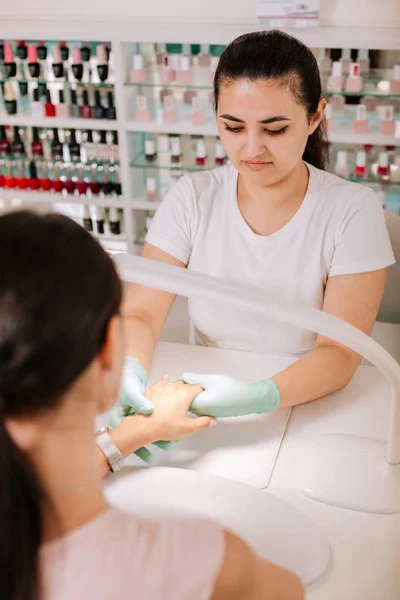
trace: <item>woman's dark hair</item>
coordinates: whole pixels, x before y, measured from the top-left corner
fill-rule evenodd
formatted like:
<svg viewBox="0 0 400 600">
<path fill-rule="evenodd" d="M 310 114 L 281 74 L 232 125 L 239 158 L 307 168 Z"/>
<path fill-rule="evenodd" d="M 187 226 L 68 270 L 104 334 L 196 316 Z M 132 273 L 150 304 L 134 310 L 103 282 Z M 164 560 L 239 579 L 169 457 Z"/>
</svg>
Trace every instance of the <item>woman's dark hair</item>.
<svg viewBox="0 0 400 600">
<path fill-rule="evenodd" d="M 217 111 L 221 84 L 243 78 L 251 80 L 264 79 L 274 79 L 289 85 L 292 92 L 298 103 L 304 106 L 310 120 L 315 113 L 322 94 L 320 76 L 317 62 L 310 49 L 297 39 L 278 30 L 255 32 L 242 35 L 234 40 L 226 47 L 221 56 L 216 71 L 214 81 L 214 89 L 215 107 Z M 309 138 L 302 159 L 320 169 L 324 169 L 328 161 L 328 145 L 326 131 L 325 117 Z"/>
<path fill-rule="evenodd" d="M 104 341 L 109 320 L 119 312 L 121 297 L 121 284 L 111 259 L 96 241 L 80 226 L 66 217 L 57 214 L 41 215 L 26 211 L 8 213 L 0 218 L 0 494 L 0 599 L 5 600 L 38 600 L 40 596 L 40 585 L 38 569 L 38 552 L 42 535 L 41 513 L 46 496 L 29 460 L 13 441 L 8 433 L 4 419 L 21 415 L 33 415 L 47 409 L 54 409 L 73 382 L 88 367 L 100 350 Z"/>
</svg>

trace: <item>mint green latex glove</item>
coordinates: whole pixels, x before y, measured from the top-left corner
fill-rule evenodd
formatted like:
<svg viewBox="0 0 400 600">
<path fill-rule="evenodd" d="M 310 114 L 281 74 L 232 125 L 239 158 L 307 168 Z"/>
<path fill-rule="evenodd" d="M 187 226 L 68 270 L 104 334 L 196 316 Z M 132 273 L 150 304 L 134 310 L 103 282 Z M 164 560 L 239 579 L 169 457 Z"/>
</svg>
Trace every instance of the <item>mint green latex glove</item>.
<svg viewBox="0 0 400 600">
<path fill-rule="evenodd" d="M 208 375 L 184 373 L 182 378 L 185 383 L 202 386 L 205 390 L 199 394 L 191 404 L 190 411 L 198 416 L 212 416 L 216 418 L 230 417 L 271 412 L 279 406 L 280 400 L 280 394 L 277 386 L 273 380 L 265 380 L 255 383 L 248 383 L 222 375 Z"/>
<path fill-rule="evenodd" d="M 142 414 L 148 415 L 152 413 L 154 409 L 153 403 L 144 394 L 147 383 L 147 372 L 138 360 L 132 357 L 125 358 L 122 380 L 122 387 L 118 403 L 109 411 L 109 424 L 113 429 L 120 424 L 123 418 L 134 415 L 137 410 Z M 147 448 L 142 447 L 134 453 L 145 462 L 150 464 L 153 460 L 153 455 Z M 171 442 L 160 441 L 153 444 L 166 451 L 169 450 L 172 444 Z"/>
</svg>

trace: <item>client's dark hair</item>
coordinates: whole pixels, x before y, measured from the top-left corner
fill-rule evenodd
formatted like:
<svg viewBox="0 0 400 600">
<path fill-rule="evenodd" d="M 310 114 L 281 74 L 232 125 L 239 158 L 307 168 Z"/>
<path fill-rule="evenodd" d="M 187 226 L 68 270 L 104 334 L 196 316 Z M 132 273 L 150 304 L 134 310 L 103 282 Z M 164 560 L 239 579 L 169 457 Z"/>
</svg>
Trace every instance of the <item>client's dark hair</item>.
<svg viewBox="0 0 400 600">
<path fill-rule="evenodd" d="M 243 78 L 251 80 L 264 79 L 274 79 L 288 84 L 298 103 L 304 106 L 310 120 L 315 113 L 322 94 L 320 76 L 317 62 L 311 50 L 297 39 L 280 31 L 268 31 L 254 32 L 242 35 L 234 40 L 226 47 L 221 56 L 216 71 L 214 81 L 214 94 L 216 111 L 218 106 L 221 84 Z M 323 170 L 328 161 L 329 146 L 327 140 L 325 119 L 323 119 L 313 134 L 309 136 L 303 156 L 303 160 Z"/>
<path fill-rule="evenodd" d="M 119 312 L 121 297 L 121 284 L 111 259 L 94 238 L 75 222 L 61 215 L 51 214 L 43 216 L 27 211 L 8 213 L 0 218 L 0 511 L 0 599 L 5 600 L 39 600 L 38 552 L 42 534 L 41 512 L 45 495 L 33 468 L 24 454 L 10 438 L 3 419 L 20 415 L 32 415 L 44 409 L 53 409 L 74 381 L 88 367 L 102 347 L 109 320 Z"/>
</svg>

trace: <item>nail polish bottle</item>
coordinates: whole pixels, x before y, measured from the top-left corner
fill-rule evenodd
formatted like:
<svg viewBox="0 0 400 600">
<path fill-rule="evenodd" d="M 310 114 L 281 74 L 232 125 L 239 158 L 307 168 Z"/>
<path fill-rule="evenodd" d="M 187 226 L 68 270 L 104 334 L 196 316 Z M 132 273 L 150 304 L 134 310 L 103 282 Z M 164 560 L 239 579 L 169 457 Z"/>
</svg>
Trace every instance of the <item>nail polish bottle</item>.
<svg viewBox="0 0 400 600">
<path fill-rule="evenodd" d="M 144 66 L 144 62 L 142 54 L 135 54 L 132 58 L 132 68 L 129 75 L 130 82 L 135 83 L 143 83 L 147 81 L 148 75 L 148 71 Z"/>
<path fill-rule="evenodd" d="M 89 83 L 91 80 L 91 50 L 88 44 L 84 42 L 80 48 L 80 56 L 83 63 L 83 78 L 82 76 L 83 81 Z"/>
<path fill-rule="evenodd" d="M 196 145 L 196 165 L 201 167 L 205 167 L 207 160 L 207 155 L 206 146 L 204 140 L 205 139 L 198 139 Z"/>
<path fill-rule="evenodd" d="M 51 145 L 51 155 L 52 159 L 57 160 L 63 160 L 63 146 L 59 139 L 58 132 L 57 128 L 53 129 L 53 139 Z"/>
<path fill-rule="evenodd" d="M 81 116 L 83 118 L 88 119 L 92 118 L 92 109 L 89 103 L 89 97 L 88 92 L 85 88 L 82 95 Z"/>
<path fill-rule="evenodd" d="M 119 235 L 121 232 L 121 226 L 119 213 L 117 208 L 111 206 L 109 216 L 109 220 L 110 232 L 115 235 Z"/>
<path fill-rule="evenodd" d="M 210 83 L 213 84 L 216 70 L 219 62 L 219 56 L 212 56 L 211 59 L 210 76 L 209 74 L 210 79 Z"/>
<path fill-rule="evenodd" d="M 164 100 L 163 117 L 163 122 L 167 124 L 175 124 L 177 121 L 177 113 L 174 106 L 174 100 L 173 96 L 166 96 Z"/>
<path fill-rule="evenodd" d="M 105 213 L 104 208 L 100 206 L 96 206 L 95 209 L 96 217 L 96 221 L 97 233 L 101 235 L 102 234 L 104 234 Z"/>
<path fill-rule="evenodd" d="M 57 106 L 56 107 L 56 113 L 57 117 L 64 118 L 68 118 L 70 115 L 69 109 L 67 105 L 65 104 L 64 99 L 64 94 L 63 90 L 59 90 L 59 102 Z"/>
<path fill-rule="evenodd" d="M 19 80 L 18 82 L 19 90 L 19 103 L 22 114 L 26 116 L 30 114 L 31 105 L 30 107 L 30 101 L 28 93 L 28 82 Z"/>
<path fill-rule="evenodd" d="M 37 127 L 33 127 L 32 130 L 32 138 L 31 149 L 32 157 L 37 158 L 42 158 L 43 156 L 43 147 L 39 134 L 39 130 Z"/>
<path fill-rule="evenodd" d="M 99 132 L 100 134 L 100 138 L 97 147 L 97 156 L 99 161 L 108 163 L 110 159 L 110 150 L 109 145 L 107 141 L 107 133 L 104 129 Z"/>
<path fill-rule="evenodd" d="M 63 62 L 64 72 L 65 78 L 68 82 L 69 76 L 69 49 L 66 42 L 65 41 L 61 41 L 59 45 L 60 48 L 61 58 Z"/>
<path fill-rule="evenodd" d="M 76 92 L 75 90 L 71 90 L 70 95 L 71 104 L 69 108 L 70 117 L 73 118 L 78 118 L 82 115 L 81 114 L 80 108 L 77 103 L 77 97 Z"/>
<path fill-rule="evenodd" d="M 350 63 L 349 70 L 349 75 L 346 81 L 346 89 L 345 87 L 347 93 L 361 93 L 363 86 L 363 81 L 360 75 L 360 67 L 358 63 Z"/>
<path fill-rule="evenodd" d="M 6 134 L 6 130 L 4 125 L 0 125 L 0 157 L 5 157 L 11 154 L 11 146 Z"/>
<path fill-rule="evenodd" d="M 74 176 L 73 172 L 73 168 L 69 165 L 65 165 L 64 172 L 64 189 L 68 195 L 74 195 L 76 187 L 76 179 Z"/>
<path fill-rule="evenodd" d="M 390 82 L 390 94 L 399 95 L 400 95 L 400 64 L 395 64 L 397 65 L 394 65 L 393 73 L 393 77 Z"/>
<path fill-rule="evenodd" d="M 329 104 L 331 104 L 334 111 L 341 111 L 344 109 L 345 105 L 345 98 L 343 95 L 339 94 L 333 94 L 329 99 Z"/>
<path fill-rule="evenodd" d="M 157 66 L 162 67 L 164 64 L 164 60 L 167 53 L 166 52 L 166 44 L 164 43 L 157 43 L 155 44 L 156 64 Z"/>
<path fill-rule="evenodd" d="M 28 50 L 26 44 L 24 40 L 19 40 L 17 50 L 17 55 L 19 62 L 19 68 L 17 65 L 17 74 L 18 72 L 17 78 L 24 80 L 28 79 L 28 67 L 27 69 Z"/>
<path fill-rule="evenodd" d="M 163 84 L 167 84 L 172 82 L 175 80 L 176 76 L 176 71 L 170 65 L 170 57 L 166 54 L 164 58 L 164 63 L 161 69 L 160 75 L 161 81 Z"/>
<path fill-rule="evenodd" d="M 17 104 L 12 83 L 8 81 L 4 83 L 4 88 L 5 106 L 7 114 L 12 115 L 17 114 Z"/>
<path fill-rule="evenodd" d="M 372 96 L 363 96 L 360 101 L 361 104 L 365 105 L 368 111 L 372 111 L 376 110 L 378 102 L 376 97 Z"/>
<path fill-rule="evenodd" d="M 87 183 L 85 180 L 84 173 L 84 169 L 82 165 L 78 165 L 76 168 L 76 174 L 75 189 L 76 195 L 81 196 L 86 196 L 87 188 Z"/>
<path fill-rule="evenodd" d="M 215 164 L 218 166 L 223 166 L 226 162 L 226 154 L 225 149 L 220 139 L 218 138 L 217 137 L 215 144 Z"/>
<path fill-rule="evenodd" d="M 351 49 L 349 48 L 344 48 L 342 51 L 342 55 L 340 61 L 342 68 L 342 73 L 344 72 L 348 72 L 351 61 L 352 63 L 351 56 Z"/>
<path fill-rule="evenodd" d="M 101 189 L 105 197 L 109 197 L 112 195 L 114 187 L 113 183 L 111 180 L 110 171 L 108 165 L 104 165 L 103 168 Z"/>
<path fill-rule="evenodd" d="M 147 139 L 149 140 L 145 140 L 145 159 L 146 163 L 152 163 L 156 162 L 157 158 L 157 155 L 155 141 L 152 139 Z"/>
<path fill-rule="evenodd" d="M 97 165 L 93 165 L 90 172 L 90 180 L 89 184 L 90 190 L 92 195 L 98 195 L 101 189 L 100 183 L 98 181 Z"/>
<path fill-rule="evenodd" d="M 30 75 L 33 78 L 39 78 L 40 74 L 40 63 L 38 62 L 37 49 L 35 45 L 30 44 L 28 47 L 28 67 Z"/>
<path fill-rule="evenodd" d="M 334 121 L 332 117 L 333 115 L 332 104 L 327 104 L 326 107 L 325 112 L 325 116 L 327 132 L 329 133 L 333 131 L 334 127 Z"/>
<path fill-rule="evenodd" d="M 191 66 L 190 56 L 182 55 L 180 61 L 180 69 L 176 73 L 176 79 L 177 83 L 184 85 L 193 85 L 193 72 Z"/>
<path fill-rule="evenodd" d="M 363 151 L 358 151 L 356 157 L 356 162 L 355 166 L 354 175 L 357 178 L 365 178 L 366 174 L 366 151 L 362 150 Z"/>
<path fill-rule="evenodd" d="M 56 44 L 52 47 L 52 51 L 53 61 L 52 68 L 55 78 L 60 79 L 58 78 L 63 78 L 64 74 L 64 65 L 62 59 L 60 46 Z"/>
<path fill-rule="evenodd" d="M 118 163 L 119 161 L 119 149 L 118 136 L 118 132 L 114 131 L 112 135 L 112 147 L 111 151 L 110 162 L 114 163 Z"/>
<path fill-rule="evenodd" d="M 336 92 L 341 92 L 343 89 L 342 62 L 333 62 L 332 67 L 332 75 L 328 78 L 328 82 L 327 87 L 329 91 Z"/>
<path fill-rule="evenodd" d="M 101 104 L 101 97 L 100 90 L 95 90 L 95 104 L 93 108 L 93 118 L 98 119 L 102 119 L 106 118 L 106 111 L 105 107 Z"/>
<path fill-rule="evenodd" d="M 352 125 L 353 132 L 356 134 L 364 134 L 368 132 L 369 128 L 369 124 L 367 116 L 367 108 L 361 104 L 356 106 L 356 118 L 353 120 Z"/>
<path fill-rule="evenodd" d="M 5 164 L 5 169 L 4 186 L 8 189 L 14 189 L 16 185 L 16 183 L 14 175 L 13 162 L 7 160 Z"/>
<path fill-rule="evenodd" d="M 326 74 L 331 73 L 332 65 L 332 61 L 329 55 L 329 50 L 324 48 L 320 48 L 319 51 L 318 63 L 319 69 L 321 74 Z"/>
<path fill-rule="evenodd" d="M 46 117 L 55 117 L 56 115 L 56 109 L 54 104 L 52 103 L 51 94 L 50 90 L 47 90 L 47 96 L 46 94 L 47 100 L 45 106 L 45 113 Z"/>
<path fill-rule="evenodd" d="M 337 153 L 336 159 L 335 170 L 335 174 L 341 177 L 346 178 L 349 176 L 349 170 L 347 156 L 347 151 L 345 150 L 339 150 Z"/>
<path fill-rule="evenodd" d="M 17 66 L 14 57 L 11 43 L 4 43 L 4 63 L 3 67 L 5 72 L 6 78 L 11 78 L 16 77 L 17 71 Z"/>
<path fill-rule="evenodd" d="M 113 92 L 109 91 L 107 94 L 108 104 L 107 113 L 106 111 L 107 119 L 114 120 L 116 119 L 116 110 L 114 104 Z"/>
<path fill-rule="evenodd" d="M 387 152 L 380 152 L 379 155 L 379 159 L 377 173 L 379 178 L 385 179 L 389 179 L 390 176 L 389 157 Z"/>
<path fill-rule="evenodd" d="M 395 131 L 395 124 L 393 120 L 393 106 L 382 106 L 378 107 L 378 111 L 380 119 L 380 125 L 379 129 L 382 134 L 387 135 L 393 136 Z"/>
<path fill-rule="evenodd" d="M 106 50 L 105 45 L 99 44 L 96 49 L 97 65 L 97 70 L 100 81 L 102 82 L 106 81 L 108 77 L 109 69 Z"/>
<path fill-rule="evenodd" d="M 51 189 L 51 180 L 49 176 L 48 167 L 47 163 L 43 162 L 38 165 L 38 174 L 39 184 L 40 188 L 44 191 L 50 191 Z"/>
<path fill-rule="evenodd" d="M 89 232 L 93 232 L 93 225 L 91 217 L 89 208 L 87 205 L 83 205 L 83 226 L 85 230 Z"/>
<path fill-rule="evenodd" d="M 188 89 L 184 91 L 183 96 L 183 101 L 185 104 L 192 105 L 193 101 L 193 100 L 197 95 L 196 90 L 192 89 Z"/>
<path fill-rule="evenodd" d="M 164 134 L 159 134 L 157 137 L 157 145 L 158 163 L 160 168 L 165 167 L 169 168 L 170 164 L 170 141 L 168 135 Z M 159 173 L 161 179 L 169 172 L 165 169 L 161 169 L 160 174 Z"/>
<path fill-rule="evenodd" d="M 118 165 L 116 165 L 112 168 L 114 168 L 114 187 L 113 191 L 115 196 L 118 198 L 122 196 L 122 187 L 120 179 L 120 171 Z"/>
<path fill-rule="evenodd" d="M 20 161 L 16 163 L 15 182 L 16 187 L 21 190 L 26 190 L 28 187 L 29 181 L 25 174 L 26 168 L 24 161 Z"/>
<path fill-rule="evenodd" d="M 64 186 L 63 182 L 61 178 L 61 167 L 62 163 L 55 163 L 53 167 L 51 181 L 51 187 L 54 191 L 56 193 L 62 193 L 63 188 Z"/>
<path fill-rule="evenodd" d="M 199 67 L 206 67 L 206 68 L 210 67 L 211 63 L 211 59 L 210 48 L 208 44 L 201 44 L 200 48 L 200 52 L 198 56 L 198 63 Z"/>
<path fill-rule="evenodd" d="M 97 146 L 93 141 L 92 130 L 87 130 L 85 134 L 85 140 L 82 146 L 82 151 L 86 156 L 86 162 L 92 163 L 96 161 L 97 157 Z"/>
<path fill-rule="evenodd" d="M 79 161 L 81 157 L 80 156 L 80 145 L 77 143 L 76 138 L 75 130 L 71 128 L 70 133 L 69 146 L 68 144 L 70 155 L 71 161 Z"/>
<path fill-rule="evenodd" d="M 73 46 L 72 51 L 72 72 L 74 77 L 76 81 L 81 81 L 83 77 L 83 64 L 82 64 L 80 48 L 77 46 Z"/>
<path fill-rule="evenodd" d="M 400 139 L 400 120 L 396 120 L 398 121 L 395 121 L 395 129 L 394 136 L 396 139 Z"/>
<path fill-rule="evenodd" d="M 82 46 L 80 48 L 80 56 L 82 61 L 85 62 L 89 62 L 91 57 L 91 50 L 89 46 L 88 46 L 86 42 L 82 42 Z"/>
<path fill-rule="evenodd" d="M 41 73 L 43 79 L 47 79 L 48 74 L 47 71 L 47 66 L 46 62 L 47 58 L 47 48 L 44 41 L 40 41 L 37 47 L 37 55 L 39 60 Z"/>
<path fill-rule="evenodd" d="M 157 199 L 157 182 L 155 178 L 153 177 L 147 177 L 146 182 L 146 195 L 148 200 L 153 201 Z"/>
<path fill-rule="evenodd" d="M 33 98 L 31 106 L 31 116 L 35 118 L 36 117 L 43 117 L 44 115 L 44 109 L 43 105 L 39 100 L 39 91 L 36 87 L 33 91 Z"/>
<path fill-rule="evenodd" d="M 203 125 L 206 121 L 204 112 L 202 109 L 202 105 L 201 100 L 199 97 L 195 96 L 192 101 L 191 121 L 193 125 Z"/>
<path fill-rule="evenodd" d="M 39 178 L 38 180 L 36 165 L 34 161 L 30 161 L 29 166 L 29 188 L 34 191 L 38 190 L 40 186 L 39 183 Z"/>
<path fill-rule="evenodd" d="M 170 157 L 171 165 L 175 167 L 183 166 L 182 165 L 182 159 L 181 146 L 180 139 L 179 137 L 175 137 L 171 139 L 171 153 Z"/>
<path fill-rule="evenodd" d="M 43 105 L 43 109 L 44 111 L 44 106 L 47 100 L 47 86 L 45 82 L 40 82 L 39 80 L 37 87 L 39 96 L 39 100 Z"/>
<path fill-rule="evenodd" d="M 147 110 L 147 100 L 145 96 L 138 96 L 136 102 L 137 108 L 135 116 L 135 120 L 139 122 L 147 122 L 150 120 L 148 108 Z"/>
<path fill-rule="evenodd" d="M 15 125 L 14 130 L 14 137 L 13 141 L 11 145 L 11 153 L 13 157 L 17 157 L 20 158 L 24 156 L 25 156 L 25 149 L 24 144 L 20 136 L 19 127 Z"/>
<path fill-rule="evenodd" d="M 370 69 L 370 64 L 369 53 L 368 49 L 360 49 L 358 50 L 357 61 L 360 66 L 360 73 L 363 74 L 368 74 Z"/>
</svg>

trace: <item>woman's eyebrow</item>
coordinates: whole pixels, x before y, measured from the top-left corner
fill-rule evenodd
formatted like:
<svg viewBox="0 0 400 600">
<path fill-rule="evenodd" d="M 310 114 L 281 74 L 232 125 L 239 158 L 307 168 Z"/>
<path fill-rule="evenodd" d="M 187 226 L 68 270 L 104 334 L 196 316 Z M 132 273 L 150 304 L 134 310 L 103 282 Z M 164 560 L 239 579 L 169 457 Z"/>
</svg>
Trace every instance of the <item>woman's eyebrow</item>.
<svg viewBox="0 0 400 600">
<path fill-rule="evenodd" d="M 281 121 L 287 121 L 291 120 L 287 117 L 283 116 L 277 116 L 269 118 L 259 121 L 260 124 L 268 124 Z M 244 123 L 244 121 L 232 115 L 228 114 L 227 114 L 220 115 L 220 118 L 224 118 L 231 121 L 240 123 Z"/>
</svg>

